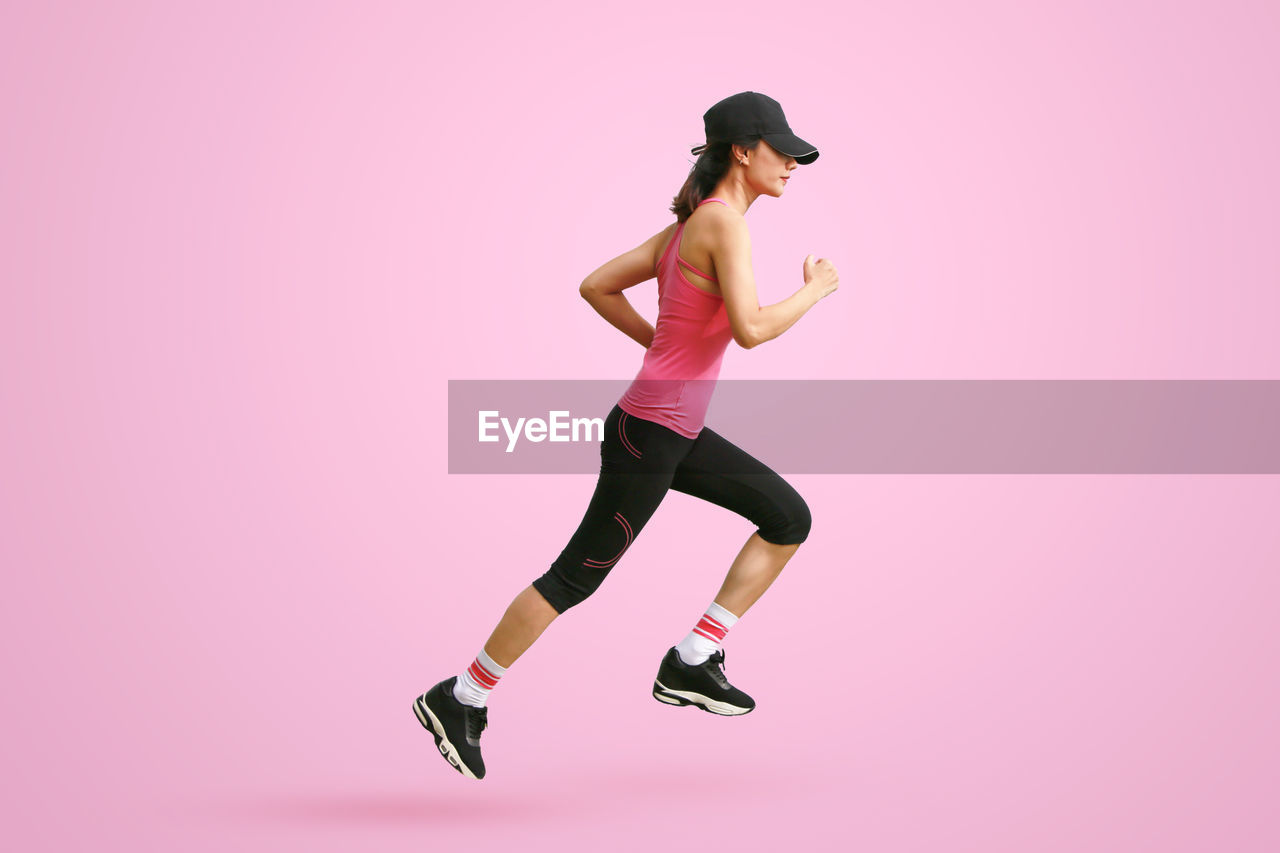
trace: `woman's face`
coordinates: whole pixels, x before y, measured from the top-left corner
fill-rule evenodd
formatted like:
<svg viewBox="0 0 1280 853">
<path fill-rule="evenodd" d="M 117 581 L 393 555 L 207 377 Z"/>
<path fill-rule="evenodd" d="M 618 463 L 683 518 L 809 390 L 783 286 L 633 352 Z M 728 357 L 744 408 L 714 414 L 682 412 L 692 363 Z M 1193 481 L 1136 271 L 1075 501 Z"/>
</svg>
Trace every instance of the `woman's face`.
<svg viewBox="0 0 1280 853">
<path fill-rule="evenodd" d="M 745 168 L 747 183 L 760 194 L 780 197 L 785 189 L 788 177 L 798 164 L 796 158 L 780 153 L 763 140 L 754 148 L 743 152 L 749 162 Z"/>
</svg>

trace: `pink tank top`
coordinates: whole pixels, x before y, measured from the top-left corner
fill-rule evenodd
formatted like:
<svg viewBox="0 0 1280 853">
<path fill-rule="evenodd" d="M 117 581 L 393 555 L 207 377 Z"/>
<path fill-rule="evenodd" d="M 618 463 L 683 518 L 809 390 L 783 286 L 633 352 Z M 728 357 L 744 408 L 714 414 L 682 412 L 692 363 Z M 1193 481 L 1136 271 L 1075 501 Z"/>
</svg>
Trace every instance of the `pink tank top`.
<svg viewBox="0 0 1280 853">
<path fill-rule="evenodd" d="M 680 224 L 659 261 L 657 271 L 659 309 L 653 341 L 646 351 L 640 371 L 619 400 L 617 406 L 631 415 L 658 423 L 688 438 L 696 438 L 703 426 L 725 351 L 732 335 L 722 297 L 700 289 L 685 278 L 681 265 L 715 282 L 679 256 L 685 221 Z M 714 201 L 727 205 L 722 199 L 708 198 L 697 206 Z"/>
</svg>

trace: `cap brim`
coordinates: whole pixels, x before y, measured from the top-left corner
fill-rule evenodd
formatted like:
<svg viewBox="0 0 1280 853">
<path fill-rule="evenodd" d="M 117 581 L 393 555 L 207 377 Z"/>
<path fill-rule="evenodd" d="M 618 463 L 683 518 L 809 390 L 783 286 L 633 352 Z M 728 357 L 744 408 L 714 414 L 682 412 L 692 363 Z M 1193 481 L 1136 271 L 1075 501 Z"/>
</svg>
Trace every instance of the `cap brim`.
<svg viewBox="0 0 1280 853">
<path fill-rule="evenodd" d="M 815 161 L 818 157 L 819 153 L 816 147 L 791 133 L 770 134 L 763 137 L 770 146 L 786 156 L 795 158 L 799 164 L 806 165 Z"/>
</svg>

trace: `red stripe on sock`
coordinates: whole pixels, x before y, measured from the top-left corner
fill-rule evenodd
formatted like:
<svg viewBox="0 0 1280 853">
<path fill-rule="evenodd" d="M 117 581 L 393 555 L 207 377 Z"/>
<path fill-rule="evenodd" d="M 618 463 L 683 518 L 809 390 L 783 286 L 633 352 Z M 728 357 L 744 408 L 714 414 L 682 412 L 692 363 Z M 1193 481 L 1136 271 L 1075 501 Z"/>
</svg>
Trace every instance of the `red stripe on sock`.
<svg viewBox="0 0 1280 853">
<path fill-rule="evenodd" d="M 470 667 L 468 671 L 471 676 L 482 686 L 488 689 L 493 689 L 497 683 L 497 679 L 486 673 L 476 660 Z"/>
<path fill-rule="evenodd" d="M 495 675 L 491 672 L 479 662 L 478 658 L 473 662 L 481 671 L 496 683 L 499 680 L 500 676 Z"/>
<path fill-rule="evenodd" d="M 728 631 L 713 621 L 704 616 L 699 622 L 696 628 L 715 636 L 718 641 L 723 641 Z"/>
<path fill-rule="evenodd" d="M 722 637 L 718 638 L 707 633 L 700 629 L 700 627 L 694 627 L 693 632 L 710 640 L 718 644 L 724 639 Z"/>
<path fill-rule="evenodd" d="M 715 619 L 707 614 L 704 614 L 702 618 L 709 621 L 714 625 L 718 627 L 727 632 L 728 628 L 721 623 L 720 623 Z"/>
</svg>

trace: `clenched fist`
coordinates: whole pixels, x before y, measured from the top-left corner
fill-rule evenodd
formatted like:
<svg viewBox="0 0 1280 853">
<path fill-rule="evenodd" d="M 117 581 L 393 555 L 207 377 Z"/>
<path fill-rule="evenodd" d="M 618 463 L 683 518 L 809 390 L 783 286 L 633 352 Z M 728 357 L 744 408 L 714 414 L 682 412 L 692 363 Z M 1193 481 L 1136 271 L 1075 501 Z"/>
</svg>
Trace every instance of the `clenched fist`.
<svg viewBox="0 0 1280 853">
<path fill-rule="evenodd" d="M 814 254 L 809 254 L 804 261 L 803 273 L 806 286 L 818 288 L 819 298 L 827 296 L 838 288 L 838 274 L 836 268 L 828 259 L 822 258 L 815 259 Z"/>
</svg>

